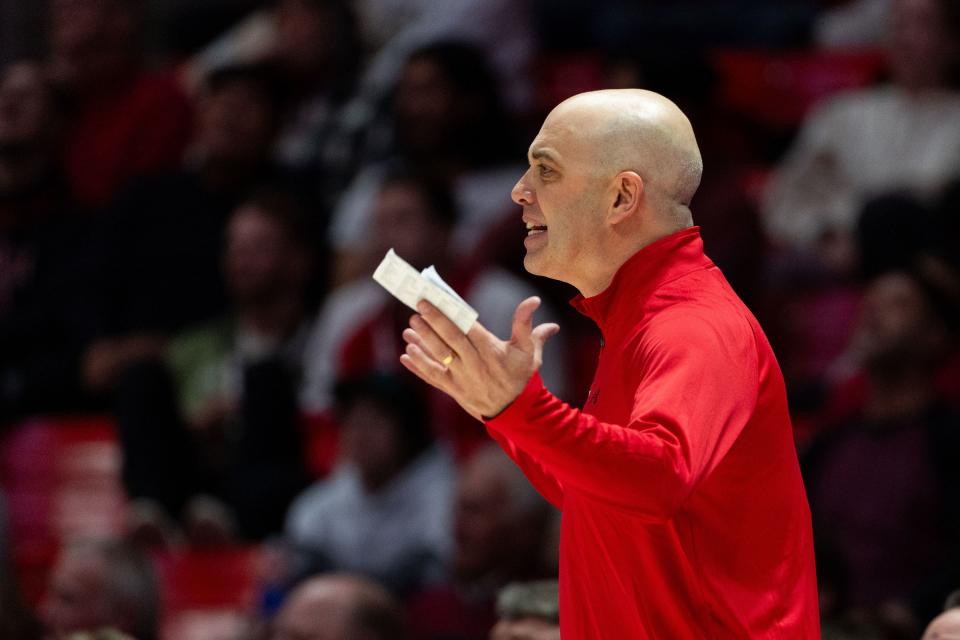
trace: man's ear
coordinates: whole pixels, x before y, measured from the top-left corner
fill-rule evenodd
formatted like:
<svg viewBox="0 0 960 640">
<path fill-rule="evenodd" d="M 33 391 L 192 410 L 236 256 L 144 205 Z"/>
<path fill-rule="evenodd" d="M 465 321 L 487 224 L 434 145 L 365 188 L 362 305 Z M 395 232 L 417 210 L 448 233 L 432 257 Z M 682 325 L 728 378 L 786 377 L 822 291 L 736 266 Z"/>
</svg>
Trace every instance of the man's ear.
<svg viewBox="0 0 960 640">
<path fill-rule="evenodd" d="M 634 171 L 623 171 L 616 176 L 613 184 L 615 199 L 608 215 L 608 222 L 615 225 L 631 217 L 639 210 L 644 192 L 644 180 Z"/>
</svg>

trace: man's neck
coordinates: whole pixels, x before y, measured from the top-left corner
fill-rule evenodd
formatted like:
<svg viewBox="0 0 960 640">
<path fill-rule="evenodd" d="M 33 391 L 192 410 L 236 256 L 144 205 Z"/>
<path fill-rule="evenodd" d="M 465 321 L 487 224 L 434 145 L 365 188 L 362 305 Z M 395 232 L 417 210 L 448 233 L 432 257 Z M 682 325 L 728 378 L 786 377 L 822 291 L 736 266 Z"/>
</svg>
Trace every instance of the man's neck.
<svg viewBox="0 0 960 640">
<path fill-rule="evenodd" d="M 598 295 L 607 289 L 612 283 L 616 275 L 627 261 L 641 250 L 657 241 L 681 230 L 682 228 L 660 226 L 632 237 L 623 237 L 613 236 L 597 254 L 596 268 L 592 274 L 575 286 L 586 299 Z"/>
</svg>

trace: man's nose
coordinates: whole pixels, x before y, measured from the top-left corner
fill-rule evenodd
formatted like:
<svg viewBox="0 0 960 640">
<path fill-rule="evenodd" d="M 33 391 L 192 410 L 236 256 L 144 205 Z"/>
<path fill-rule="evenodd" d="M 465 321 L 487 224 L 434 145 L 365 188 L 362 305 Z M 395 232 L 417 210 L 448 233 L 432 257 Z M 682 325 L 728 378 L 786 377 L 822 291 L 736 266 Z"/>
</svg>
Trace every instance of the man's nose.
<svg viewBox="0 0 960 640">
<path fill-rule="evenodd" d="M 534 204 L 534 194 L 527 184 L 526 180 L 529 170 L 518 180 L 511 192 L 511 199 L 517 204 L 523 206 L 528 206 Z"/>
</svg>

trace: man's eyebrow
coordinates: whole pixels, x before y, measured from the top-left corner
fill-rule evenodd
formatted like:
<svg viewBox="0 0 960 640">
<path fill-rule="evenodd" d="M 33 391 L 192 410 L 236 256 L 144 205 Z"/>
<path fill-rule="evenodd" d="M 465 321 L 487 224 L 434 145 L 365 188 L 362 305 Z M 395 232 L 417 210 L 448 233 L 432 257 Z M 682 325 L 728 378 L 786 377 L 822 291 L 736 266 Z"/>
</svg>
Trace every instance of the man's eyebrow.
<svg viewBox="0 0 960 640">
<path fill-rule="evenodd" d="M 547 149 L 542 149 L 538 148 L 530 151 L 530 155 L 531 159 L 536 160 L 545 159 L 551 162 L 558 163 L 558 159 L 554 153 Z"/>
</svg>

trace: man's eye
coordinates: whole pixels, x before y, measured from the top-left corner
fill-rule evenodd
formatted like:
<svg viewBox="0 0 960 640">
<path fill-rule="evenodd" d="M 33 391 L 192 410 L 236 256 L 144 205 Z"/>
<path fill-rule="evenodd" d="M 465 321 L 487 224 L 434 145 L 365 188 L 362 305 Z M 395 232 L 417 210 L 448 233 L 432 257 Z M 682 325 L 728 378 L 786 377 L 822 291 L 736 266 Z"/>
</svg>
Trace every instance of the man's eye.
<svg viewBox="0 0 960 640">
<path fill-rule="evenodd" d="M 539 165 L 538 167 L 539 173 L 541 176 L 545 176 L 550 174 L 553 170 L 551 168 L 544 165 Z"/>
</svg>

